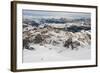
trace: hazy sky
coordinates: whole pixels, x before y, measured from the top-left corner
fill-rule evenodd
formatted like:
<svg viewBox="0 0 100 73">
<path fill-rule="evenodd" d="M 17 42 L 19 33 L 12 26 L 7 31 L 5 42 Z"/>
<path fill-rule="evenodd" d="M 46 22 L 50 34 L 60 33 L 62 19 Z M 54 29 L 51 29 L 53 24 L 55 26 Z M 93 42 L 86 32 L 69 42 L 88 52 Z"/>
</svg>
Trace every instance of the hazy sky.
<svg viewBox="0 0 100 73">
<path fill-rule="evenodd" d="M 38 10 L 31 10 L 23 9 L 22 14 L 24 15 L 22 16 L 27 16 L 40 17 L 59 17 L 72 18 L 90 18 L 91 16 L 91 14 L 89 13 L 76 12 L 72 12 L 62 11 L 46 11 L 40 10 L 42 11 Z"/>
</svg>

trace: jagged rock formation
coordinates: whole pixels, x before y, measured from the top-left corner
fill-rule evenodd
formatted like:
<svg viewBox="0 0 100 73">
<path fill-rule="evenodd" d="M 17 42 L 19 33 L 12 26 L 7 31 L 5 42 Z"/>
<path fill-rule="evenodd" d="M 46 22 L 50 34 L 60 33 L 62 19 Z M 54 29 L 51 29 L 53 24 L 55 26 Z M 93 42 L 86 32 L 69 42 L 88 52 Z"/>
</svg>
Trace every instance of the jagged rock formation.
<svg viewBox="0 0 100 73">
<path fill-rule="evenodd" d="M 81 30 L 76 32 L 74 31 L 75 32 L 64 30 L 64 28 L 60 29 L 62 28 L 58 29 L 60 28 L 56 28 L 52 26 L 47 25 L 46 27 L 41 27 L 43 28 L 39 27 L 33 27 L 32 25 L 31 29 L 27 30 L 24 30 L 26 27 L 23 29 L 23 48 L 30 49 L 30 46 L 28 45 L 33 44 L 39 44 L 40 46 L 42 45 L 43 47 L 46 43 L 47 44 L 54 46 L 57 46 L 62 45 L 60 46 L 68 48 L 71 47 L 71 49 L 72 49 L 76 48 L 80 46 L 81 47 L 86 47 L 84 46 L 89 45 L 91 44 L 91 40 L 90 27 L 88 30 L 84 30 L 85 28 L 85 27 L 83 28 L 78 26 L 78 28 L 81 28 Z M 73 29 L 71 26 L 70 29 Z M 30 28 L 30 26 L 27 27 Z M 32 47 L 31 48 L 32 50 Z M 34 50 L 34 47 L 33 48 Z"/>
</svg>

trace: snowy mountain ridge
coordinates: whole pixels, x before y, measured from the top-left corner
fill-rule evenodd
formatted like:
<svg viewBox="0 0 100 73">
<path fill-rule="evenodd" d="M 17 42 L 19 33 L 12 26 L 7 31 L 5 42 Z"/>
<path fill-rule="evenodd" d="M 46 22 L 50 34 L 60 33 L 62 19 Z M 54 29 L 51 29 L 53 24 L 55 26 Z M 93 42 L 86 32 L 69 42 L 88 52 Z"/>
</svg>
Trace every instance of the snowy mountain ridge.
<svg viewBox="0 0 100 73">
<path fill-rule="evenodd" d="M 27 63 L 33 62 L 56 61 L 60 61 L 77 60 L 90 59 L 91 57 L 91 28 L 89 24 L 87 25 L 83 24 L 83 25 L 79 22 L 57 23 L 45 23 L 43 24 L 39 22 L 32 21 L 31 23 L 26 23 L 28 22 L 23 23 L 23 37 L 22 35 L 23 39 L 23 62 L 29 62 Z"/>
<path fill-rule="evenodd" d="M 63 28 L 64 29 L 56 28 L 54 27 L 56 26 L 51 26 L 47 25 L 49 26 L 42 28 L 38 27 L 34 28 L 36 27 L 33 28 L 32 26 L 28 27 L 31 29 L 25 31 L 24 29 L 23 34 L 24 32 L 23 37 L 23 39 L 28 38 L 29 41 L 32 41 L 33 40 L 32 44 L 33 43 L 36 43 L 34 41 L 39 41 L 38 39 L 42 40 L 37 44 L 51 44 L 55 43 L 59 45 L 61 44 L 59 43 L 63 44 L 69 39 L 71 39 L 71 42 L 75 42 L 81 43 L 80 44 L 81 46 L 85 45 L 84 46 L 87 44 L 90 44 L 91 38 L 91 36 L 90 31 L 81 30 L 81 32 L 77 32 L 75 33 L 63 30 L 65 29 Z M 69 45 L 72 44 L 72 43 L 69 44 Z"/>
</svg>

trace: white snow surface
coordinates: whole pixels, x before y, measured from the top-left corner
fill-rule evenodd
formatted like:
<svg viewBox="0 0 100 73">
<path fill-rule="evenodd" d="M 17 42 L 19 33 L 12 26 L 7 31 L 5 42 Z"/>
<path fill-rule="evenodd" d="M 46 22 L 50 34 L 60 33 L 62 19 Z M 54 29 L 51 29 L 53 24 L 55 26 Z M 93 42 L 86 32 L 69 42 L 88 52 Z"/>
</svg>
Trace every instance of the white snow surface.
<svg viewBox="0 0 100 73">
<path fill-rule="evenodd" d="M 49 45 L 42 46 L 38 45 L 33 45 L 35 48 L 35 50 L 30 50 L 24 49 L 23 52 L 23 61 L 24 63 L 39 62 L 43 62 L 47 61 L 45 62 L 56 61 L 65 61 L 72 60 L 70 61 L 78 60 L 82 60 L 91 59 L 91 51 L 90 46 L 82 48 L 78 47 L 80 48 L 73 50 L 59 46 L 53 47 L 55 46 Z"/>
</svg>

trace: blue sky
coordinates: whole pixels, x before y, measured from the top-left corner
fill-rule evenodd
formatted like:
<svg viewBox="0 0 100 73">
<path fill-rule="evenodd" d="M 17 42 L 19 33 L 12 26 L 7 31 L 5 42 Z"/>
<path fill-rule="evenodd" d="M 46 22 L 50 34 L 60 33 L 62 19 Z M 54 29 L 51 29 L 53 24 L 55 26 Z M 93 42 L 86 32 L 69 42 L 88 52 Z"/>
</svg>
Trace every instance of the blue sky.
<svg viewBox="0 0 100 73">
<path fill-rule="evenodd" d="M 37 17 L 41 17 L 41 18 L 46 16 L 47 17 L 51 16 L 56 17 L 58 16 L 59 17 L 74 18 L 90 18 L 91 16 L 91 14 L 89 13 L 76 12 L 72 12 L 62 11 L 45 11 L 41 10 L 43 11 L 37 10 L 31 10 L 23 9 L 22 13 L 24 17 L 25 16 L 30 16 Z"/>
</svg>

